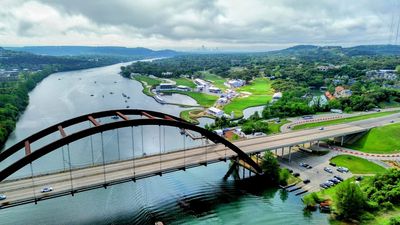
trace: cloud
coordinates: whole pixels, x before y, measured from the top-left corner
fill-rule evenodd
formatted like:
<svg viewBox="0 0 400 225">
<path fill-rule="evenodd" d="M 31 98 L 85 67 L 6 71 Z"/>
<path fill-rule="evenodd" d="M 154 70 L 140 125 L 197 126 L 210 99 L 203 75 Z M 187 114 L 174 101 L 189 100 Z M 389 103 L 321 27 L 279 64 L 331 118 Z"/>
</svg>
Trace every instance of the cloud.
<svg viewBox="0 0 400 225">
<path fill-rule="evenodd" d="M 157 48 L 194 48 L 204 45 L 211 47 L 238 49 L 278 48 L 284 46 L 309 43 L 314 44 L 345 45 L 386 43 L 394 34 L 392 20 L 397 21 L 399 15 L 400 5 L 398 1 L 385 1 L 363 0 L 355 1 L 339 0 L 335 1 L 311 0 L 275 0 L 192 0 L 188 1 L 174 0 L 165 1 L 161 0 L 98 0 L 94 1 L 70 0 L 3 0 L 0 9 L 0 17 L 5 19 L 0 21 L 0 42 L 10 45 L 15 44 L 65 44 L 142 46 Z"/>
</svg>

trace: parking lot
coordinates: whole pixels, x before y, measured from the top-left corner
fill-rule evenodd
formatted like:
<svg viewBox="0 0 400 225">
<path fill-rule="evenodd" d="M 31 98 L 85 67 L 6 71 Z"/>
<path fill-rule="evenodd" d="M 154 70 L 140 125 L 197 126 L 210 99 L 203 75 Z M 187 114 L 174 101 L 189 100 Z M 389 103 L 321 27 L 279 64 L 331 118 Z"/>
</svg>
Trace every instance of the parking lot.
<svg viewBox="0 0 400 225">
<path fill-rule="evenodd" d="M 319 156 L 304 152 L 300 151 L 296 151 L 293 153 L 292 151 L 291 162 L 289 163 L 288 159 L 288 155 L 284 155 L 284 159 L 278 157 L 279 162 L 281 165 L 281 167 L 287 168 L 293 170 L 293 173 L 299 173 L 302 180 L 310 179 L 310 183 L 306 184 L 299 184 L 296 186 L 302 186 L 302 190 L 308 190 L 309 192 L 321 190 L 320 184 L 325 182 L 332 178 L 336 175 L 344 179 L 347 179 L 353 176 L 352 172 L 344 173 L 337 171 L 337 167 L 329 166 L 329 159 L 333 157 L 339 153 L 331 151 L 325 155 Z M 305 163 L 313 167 L 308 169 L 299 165 L 301 163 Z M 324 172 L 324 167 L 332 168 L 332 173 Z"/>
</svg>

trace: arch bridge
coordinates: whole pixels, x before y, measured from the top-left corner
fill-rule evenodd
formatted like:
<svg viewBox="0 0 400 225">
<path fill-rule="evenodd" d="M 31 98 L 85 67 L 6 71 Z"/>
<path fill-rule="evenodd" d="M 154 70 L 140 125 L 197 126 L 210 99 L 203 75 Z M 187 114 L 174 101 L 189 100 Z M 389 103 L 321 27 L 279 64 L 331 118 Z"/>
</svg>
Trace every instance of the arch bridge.
<svg viewBox="0 0 400 225">
<path fill-rule="evenodd" d="M 237 158 L 244 162 L 253 172 L 261 174 L 262 170 L 256 162 L 252 160 L 250 156 L 235 145 L 217 134 L 189 123 L 177 117 L 159 112 L 136 109 L 122 109 L 97 112 L 70 119 L 44 129 L 22 140 L 11 147 L 0 153 L 0 164 L 2 169 L 0 173 L 0 193 L 5 194 L 8 198 L 0 202 L 2 208 L 34 202 L 45 199 L 62 196 L 84 191 L 139 179 L 185 169 L 232 158 Z M 106 161 L 105 156 L 109 152 L 116 149 L 105 149 L 103 134 L 110 131 L 117 130 L 118 152 L 121 144 L 119 139 L 120 133 L 119 129 L 124 129 L 124 135 L 130 131 L 130 137 L 132 156 L 112 161 Z M 33 163 L 61 148 L 62 153 L 64 169 L 34 175 Z M 73 168 L 71 160 L 72 143 L 90 137 L 91 155 L 91 164 Z M 161 127 L 168 127 L 177 128 L 183 137 L 183 149 L 167 152 L 161 152 Z M 147 155 L 143 150 L 143 126 L 158 127 L 159 152 Z M 101 144 L 101 160 L 95 160 L 93 152 L 93 135 L 99 135 Z M 186 148 L 186 140 L 187 135 L 193 139 L 201 139 L 203 144 L 199 147 Z M 21 178 L 12 177 L 20 170 L 29 167 L 31 173 Z M 138 138 L 142 140 L 142 155 L 135 153 L 135 142 Z M 55 190 L 43 193 L 42 187 L 49 185 Z M 134 130 L 138 127 L 142 129 L 141 138 L 134 134 Z M 59 138 L 49 141 L 45 138 L 58 133 Z M 32 146 L 43 141 L 45 144 L 33 150 Z M 104 118 L 111 118 L 111 122 L 103 123 Z M 200 134 L 201 136 L 196 138 L 190 131 Z M 73 127 L 80 128 L 74 132 L 69 132 Z M 90 123 L 89 128 L 81 125 L 86 123 Z M 209 140 L 218 145 L 207 144 Z M 152 130 L 157 133 L 157 128 Z M 66 148 L 67 154 L 63 153 Z M 68 164 L 66 168 L 64 162 Z"/>
</svg>

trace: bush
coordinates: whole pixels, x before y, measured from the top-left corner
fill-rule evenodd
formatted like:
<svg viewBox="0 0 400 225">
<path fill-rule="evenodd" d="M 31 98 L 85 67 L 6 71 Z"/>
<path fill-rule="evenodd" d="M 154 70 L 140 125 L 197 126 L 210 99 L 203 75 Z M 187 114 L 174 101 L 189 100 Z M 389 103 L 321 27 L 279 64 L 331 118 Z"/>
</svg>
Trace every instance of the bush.
<svg viewBox="0 0 400 225">
<path fill-rule="evenodd" d="M 391 202 L 387 201 L 388 202 L 384 202 L 380 205 L 386 210 L 391 210 L 395 207 L 394 206 Z"/>
<path fill-rule="evenodd" d="M 375 217 L 374 215 L 368 212 L 363 213 L 360 217 L 360 221 L 363 221 L 364 222 L 373 220 Z"/>
<path fill-rule="evenodd" d="M 287 185 L 288 177 L 289 179 L 290 174 L 288 170 L 289 169 L 284 168 L 286 169 L 281 169 L 279 175 L 279 184 L 283 185 Z"/>
<path fill-rule="evenodd" d="M 380 205 L 376 202 L 372 201 L 367 201 L 366 208 L 368 211 L 376 211 L 380 209 Z"/>
<path fill-rule="evenodd" d="M 400 225 L 400 217 L 392 217 L 391 219 L 390 217 L 389 225 Z"/>
</svg>

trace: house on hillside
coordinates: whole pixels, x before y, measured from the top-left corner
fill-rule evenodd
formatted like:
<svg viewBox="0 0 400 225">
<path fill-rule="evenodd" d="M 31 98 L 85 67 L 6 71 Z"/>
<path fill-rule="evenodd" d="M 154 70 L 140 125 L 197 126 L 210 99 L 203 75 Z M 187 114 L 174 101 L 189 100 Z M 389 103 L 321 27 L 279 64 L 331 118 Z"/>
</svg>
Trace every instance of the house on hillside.
<svg viewBox="0 0 400 225">
<path fill-rule="evenodd" d="M 335 89 L 334 97 L 335 96 L 337 98 L 350 97 L 352 95 L 352 91 L 348 89 L 346 89 L 342 86 L 337 86 Z"/>
<path fill-rule="evenodd" d="M 310 101 L 308 105 L 311 107 L 313 106 L 317 106 L 321 107 L 326 105 L 328 104 L 328 100 L 325 95 L 321 95 L 319 96 L 313 96 L 312 100 Z"/>
<path fill-rule="evenodd" d="M 332 100 L 336 98 L 328 91 L 326 91 L 325 93 L 325 97 L 326 96 L 328 100 Z"/>
<path fill-rule="evenodd" d="M 398 76 L 397 77 L 396 70 L 386 70 L 380 69 L 382 70 L 371 70 L 366 72 L 366 76 L 370 79 L 373 80 L 377 79 L 386 80 L 396 80 Z"/>
</svg>

